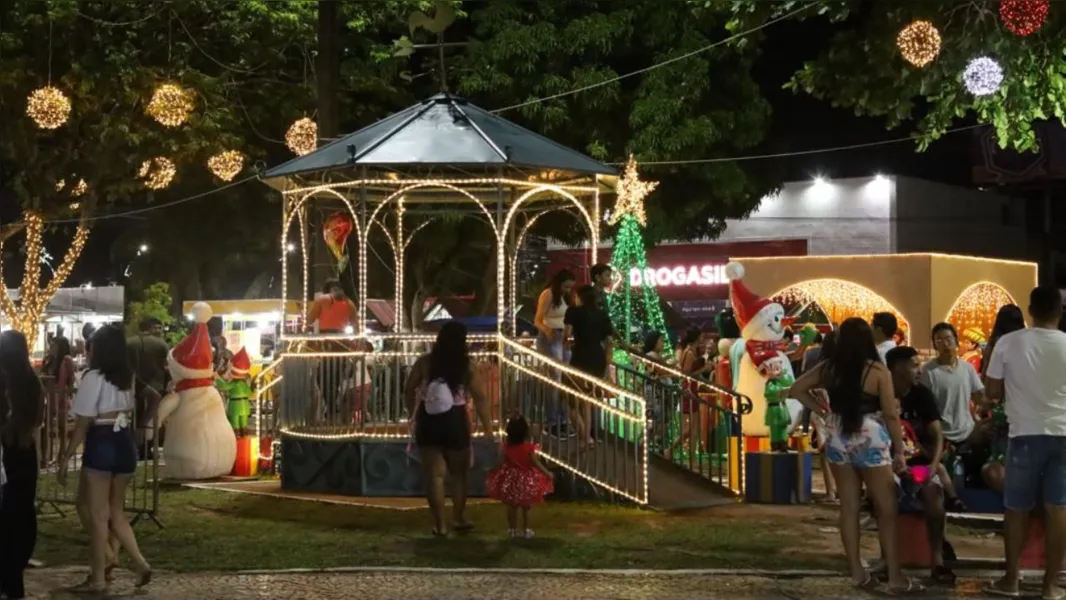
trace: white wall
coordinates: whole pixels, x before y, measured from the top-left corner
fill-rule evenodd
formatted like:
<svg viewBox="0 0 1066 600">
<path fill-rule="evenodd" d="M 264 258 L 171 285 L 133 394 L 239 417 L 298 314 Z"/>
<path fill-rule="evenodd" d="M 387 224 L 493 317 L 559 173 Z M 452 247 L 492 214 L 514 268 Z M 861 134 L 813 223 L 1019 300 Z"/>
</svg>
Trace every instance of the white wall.
<svg viewBox="0 0 1066 600">
<path fill-rule="evenodd" d="M 893 252 L 890 220 L 895 190 L 895 177 L 881 177 L 785 183 L 778 194 L 764 198 L 759 208 L 745 220 L 728 220 L 726 229 L 717 241 L 752 241 L 787 238 L 808 239 L 808 252 L 813 255 L 876 254 Z"/>
</svg>

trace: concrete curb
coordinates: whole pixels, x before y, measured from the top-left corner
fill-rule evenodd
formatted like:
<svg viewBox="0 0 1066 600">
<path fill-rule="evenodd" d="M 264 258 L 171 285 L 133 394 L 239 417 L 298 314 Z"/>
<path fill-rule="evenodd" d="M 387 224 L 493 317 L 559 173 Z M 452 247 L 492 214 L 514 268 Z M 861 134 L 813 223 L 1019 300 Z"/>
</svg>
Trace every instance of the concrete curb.
<svg viewBox="0 0 1066 600">
<path fill-rule="evenodd" d="M 237 571 L 241 575 L 311 574 L 322 573 L 345 573 L 358 574 L 391 573 L 445 574 L 458 575 L 484 575 L 488 574 L 509 575 L 550 575 L 565 576 L 588 575 L 633 576 L 666 576 L 670 575 L 787 578 L 844 577 L 843 572 L 824 570 L 777 570 L 755 569 L 589 569 L 515 568 L 493 568 L 377 567 L 360 567 L 312 568 L 298 569 Z"/>
</svg>

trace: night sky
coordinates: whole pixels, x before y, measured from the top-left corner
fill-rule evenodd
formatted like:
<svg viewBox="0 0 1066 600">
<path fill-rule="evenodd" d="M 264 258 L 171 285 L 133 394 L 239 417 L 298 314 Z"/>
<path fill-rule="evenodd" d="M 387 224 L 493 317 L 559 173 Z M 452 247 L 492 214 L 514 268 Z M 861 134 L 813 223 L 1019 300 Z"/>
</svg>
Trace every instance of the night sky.
<svg viewBox="0 0 1066 600">
<path fill-rule="evenodd" d="M 750 154 L 792 152 L 902 138 L 912 133 L 907 124 L 896 130 L 886 130 L 882 119 L 856 116 L 850 110 L 834 108 L 827 102 L 780 88 L 804 62 L 817 56 L 832 33 L 832 25 L 817 18 L 803 22 L 782 22 L 767 29 L 755 74 L 774 110 L 771 132 L 760 147 L 752 150 Z M 819 174 L 829 178 L 870 176 L 875 173 L 907 175 L 962 185 L 968 185 L 975 145 L 973 131 L 947 135 L 924 153 L 917 153 L 915 143 L 908 141 L 864 149 L 749 161 L 744 164 L 749 169 L 767 168 L 782 173 L 786 181 L 807 179 Z M 117 219 L 100 223 L 95 228 L 82 258 L 67 285 L 82 285 L 91 280 L 94 285 L 104 285 L 117 271 L 111 262 L 110 247 L 118 232 L 137 225 L 137 219 Z M 7 221 L 15 217 L 11 202 L 3 202 L 0 217 Z M 208 210 L 210 199 L 203 199 L 200 203 Z M 958 122 L 959 127 L 973 122 Z"/>
</svg>

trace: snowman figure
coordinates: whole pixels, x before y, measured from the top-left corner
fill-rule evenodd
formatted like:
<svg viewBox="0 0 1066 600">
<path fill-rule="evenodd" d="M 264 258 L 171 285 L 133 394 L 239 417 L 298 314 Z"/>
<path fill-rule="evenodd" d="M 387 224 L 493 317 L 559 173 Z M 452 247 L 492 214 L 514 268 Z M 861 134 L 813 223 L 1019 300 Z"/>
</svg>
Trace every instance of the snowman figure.
<svg viewBox="0 0 1066 600">
<path fill-rule="evenodd" d="M 213 313 L 206 303 L 197 303 L 192 308 L 194 324 L 190 334 L 170 351 L 169 362 L 170 372 L 175 381 L 174 391 L 164 398 L 159 408 L 159 422 L 166 425 L 164 452 L 164 476 L 178 480 L 200 480 L 216 478 L 231 473 L 236 459 L 237 449 L 236 435 L 230 425 L 222 398 L 215 386 L 216 373 L 213 369 L 213 352 L 206 323 Z"/>
<path fill-rule="evenodd" d="M 770 436 L 772 449 L 776 451 L 787 451 L 789 433 L 801 422 L 803 407 L 797 400 L 784 397 L 795 378 L 788 357 L 784 350 L 785 312 L 783 306 L 752 293 L 743 283 L 744 269 L 740 263 L 728 263 L 726 273 L 730 281 L 730 298 L 735 318 L 741 330 L 741 339 L 731 347 L 731 355 L 739 359 L 733 362 L 735 390 L 752 400 L 752 413 L 743 421 L 744 435 L 761 437 Z M 813 337 L 814 329 L 805 329 L 801 335 Z"/>
</svg>

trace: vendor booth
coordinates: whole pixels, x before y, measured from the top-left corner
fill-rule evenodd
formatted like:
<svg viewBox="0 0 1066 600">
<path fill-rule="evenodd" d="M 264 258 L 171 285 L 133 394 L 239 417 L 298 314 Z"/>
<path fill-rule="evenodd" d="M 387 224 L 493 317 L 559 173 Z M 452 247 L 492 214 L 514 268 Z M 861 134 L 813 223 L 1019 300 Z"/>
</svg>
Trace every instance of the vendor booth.
<svg viewBox="0 0 1066 600">
<path fill-rule="evenodd" d="M 926 253 L 840 256 L 737 257 L 730 260 L 744 264 L 747 287 L 787 304 L 815 303 L 833 324 L 849 317 L 870 318 L 874 312 L 890 312 L 896 315 L 906 336 L 906 343 L 922 350 L 929 349 L 931 327 L 941 321 L 951 322 L 960 333 L 974 328 L 989 335 L 997 310 L 1005 304 L 1013 303 L 1025 307 L 1030 290 L 1037 285 L 1037 263 L 964 256 Z"/>
</svg>

